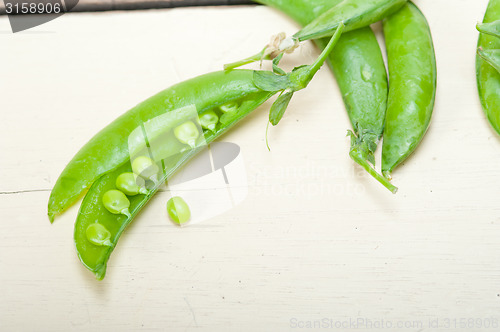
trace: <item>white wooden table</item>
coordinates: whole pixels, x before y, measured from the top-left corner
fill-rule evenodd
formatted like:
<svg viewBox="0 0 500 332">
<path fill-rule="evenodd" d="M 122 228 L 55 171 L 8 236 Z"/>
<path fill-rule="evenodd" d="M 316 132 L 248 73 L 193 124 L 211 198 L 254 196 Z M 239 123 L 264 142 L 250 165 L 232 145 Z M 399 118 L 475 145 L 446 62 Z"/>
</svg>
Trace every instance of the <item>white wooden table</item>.
<svg viewBox="0 0 500 332">
<path fill-rule="evenodd" d="M 129 228 L 110 259 L 106 279 L 99 281 L 78 262 L 71 237 L 79 203 L 50 225 L 45 213 L 50 190 L 66 163 L 91 136 L 131 106 L 176 82 L 221 68 L 223 64 L 253 53 L 266 43 L 271 34 L 281 31 L 292 33 L 298 28 L 290 19 L 267 7 L 197 8 L 67 15 L 26 32 L 11 34 L 6 16 L 0 18 L 1 71 L 0 172 L 0 331 L 161 331 L 275 331 L 306 330 L 307 324 L 345 324 L 358 321 L 399 331 L 493 331 L 478 326 L 494 319 L 500 325 L 500 222 L 499 191 L 500 139 L 489 126 L 481 110 L 476 91 L 474 61 L 477 36 L 475 25 L 483 16 L 487 0 L 417 1 L 431 24 L 438 64 L 438 93 L 431 127 L 416 154 L 394 173 L 394 183 L 400 187 L 397 195 L 392 195 L 348 159 L 349 140 L 344 135 L 350 126 L 333 76 L 325 66 L 306 90 L 296 94 L 281 124 L 269 132 L 271 152 L 266 149 L 264 137 L 269 102 L 223 138 L 240 146 L 247 170 L 248 196 L 244 202 L 220 216 L 183 229 L 169 222 L 164 208 L 168 192 L 159 193 Z M 287 68 L 312 61 L 319 52 L 309 42 L 284 62 Z M 460 319 L 475 319 L 474 327 L 460 328 Z"/>
</svg>

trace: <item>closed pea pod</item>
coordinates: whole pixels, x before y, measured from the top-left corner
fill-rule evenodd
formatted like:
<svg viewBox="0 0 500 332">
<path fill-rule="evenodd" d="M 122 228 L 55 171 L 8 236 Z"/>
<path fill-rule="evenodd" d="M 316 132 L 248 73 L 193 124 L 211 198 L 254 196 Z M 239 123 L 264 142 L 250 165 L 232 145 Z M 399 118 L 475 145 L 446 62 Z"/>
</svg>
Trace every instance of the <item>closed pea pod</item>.
<svg viewBox="0 0 500 332">
<path fill-rule="evenodd" d="M 389 70 L 389 89 L 388 104 L 382 151 L 382 171 L 386 177 L 390 178 L 392 171 L 414 151 L 424 136 L 428 128 L 433 110 L 436 90 L 436 63 L 431 33 L 425 17 L 413 3 L 409 2 L 401 10 L 385 19 L 383 23 Z"/>
<path fill-rule="evenodd" d="M 145 133 L 145 141 L 150 143 L 144 145 L 149 155 L 166 157 L 155 164 L 161 165 L 159 172 L 158 180 L 146 195 L 137 195 L 129 197 L 129 205 L 130 216 L 119 214 L 110 214 L 107 207 L 101 201 L 101 194 L 115 189 L 116 180 L 121 174 L 134 171 L 140 173 L 141 168 L 133 163 L 138 159 L 127 159 L 120 165 L 102 174 L 94 181 L 82 202 L 75 225 L 74 239 L 78 255 L 82 263 L 100 279 L 104 278 L 106 270 L 106 264 L 122 233 L 134 218 L 158 190 L 159 186 L 202 149 L 199 145 L 192 149 L 179 150 L 175 153 L 170 153 L 160 147 L 161 153 L 154 149 L 156 138 L 150 139 L 148 133 L 148 122 L 141 121 L 127 131 L 131 133 Z M 246 81 L 240 78 L 232 84 L 239 86 L 239 93 L 227 95 L 227 87 L 231 85 L 231 79 L 236 78 L 230 74 L 237 71 L 219 72 L 219 78 L 225 78 L 222 82 L 214 82 L 201 77 L 203 86 L 177 85 L 174 92 L 183 96 L 187 94 L 183 89 L 203 90 L 205 83 L 210 88 L 219 87 L 215 89 L 220 98 L 209 106 L 206 101 L 192 100 L 196 104 L 204 104 L 208 107 L 200 111 L 195 108 L 197 113 L 201 114 L 208 110 L 217 111 L 222 104 L 237 103 L 238 107 L 223 125 L 217 126 L 214 131 L 206 130 L 200 134 L 208 144 L 222 135 L 240 120 L 251 112 L 278 91 L 268 91 L 262 88 L 267 76 L 261 71 L 242 71 L 251 74 L 247 76 Z M 301 67 L 295 71 L 295 75 L 291 76 L 289 84 L 295 88 L 299 86 L 305 87 L 326 57 L 333 48 L 341 32 L 339 32 L 316 61 L 313 65 Z M 87 238 L 86 231 L 96 220 L 110 232 L 110 241 L 113 246 L 96 246 Z M 176 116 L 175 126 L 170 120 L 164 120 L 169 133 L 173 132 L 179 126 L 194 118 L 191 113 L 181 117 Z M 129 150 L 126 145 L 127 138 L 119 141 L 123 149 Z M 179 135 L 169 135 L 164 136 L 177 140 Z M 78 167 L 78 164 L 66 166 L 72 171 L 71 167 Z M 303 75 L 297 75 L 297 71 L 303 71 Z M 146 108 L 146 112 L 152 112 L 151 108 Z M 139 142 L 128 138 L 128 142 Z M 84 150 L 91 155 L 93 151 Z M 104 131 L 105 136 L 112 134 Z M 273 75 L 269 80 L 276 80 Z M 155 126 L 154 135 L 158 134 Z M 151 164 L 152 159 L 144 164 Z M 163 112 L 157 116 L 164 116 Z M 212 101 L 214 96 L 209 96 Z M 116 130 L 112 125 L 111 130 Z"/>
<path fill-rule="evenodd" d="M 476 57 L 476 74 L 478 91 L 482 107 L 489 122 L 496 132 L 500 134 L 500 73 L 489 63 L 478 54 Z M 485 25 L 500 19 L 500 0 L 490 0 L 483 20 L 483 27 L 479 30 L 484 33 L 488 30 L 491 34 L 481 33 L 478 40 L 478 48 L 483 52 L 492 52 L 493 50 L 500 49 L 500 39 L 494 35 L 495 25 L 491 26 Z"/>
<path fill-rule="evenodd" d="M 329 56 L 329 64 L 337 80 L 354 132 L 351 136 L 352 142 L 350 156 L 393 193 L 398 189 L 376 172 L 369 163 L 374 164 L 374 153 L 384 128 L 388 88 L 386 71 L 381 51 L 375 36 L 370 26 L 345 33 L 341 36 L 333 52 Z M 310 23 L 319 15 L 328 11 L 333 7 L 339 4 L 343 0 L 299 0 L 291 2 L 284 0 L 258 0 L 262 3 L 281 10 L 303 25 Z M 320 48 L 324 48 L 328 40 L 323 38 L 314 40 Z"/>
<path fill-rule="evenodd" d="M 133 131 L 144 123 L 153 120 L 161 115 L 171 113 L 175 110 L 192 105 L 200 113 L 231 101 L 239 99 L 245 99 L 247 108 L 251 102 L 259 105 L 273 94 L 259 89 L 253 82 L 254 72 L 250 70 L 216 71 L 182 82 L 171 87 L 146 100 L 118 118 L 97 134 L 86 144 L 77 153 L 62 172 L 52 190 L 48 205 L 48 217 L 52 222 L 55 216 L 63 212 L 76 201 L 95 180 L 107 172 L 113 170 L 129 161 L 131 155 L 128 144 L 128 140 Z M 186 120 L 186 114 L 178 112 L 172 116 L 159 123 L 158 137 L 163 136 L 164 132 L 172 129 Z"/>
</svg>

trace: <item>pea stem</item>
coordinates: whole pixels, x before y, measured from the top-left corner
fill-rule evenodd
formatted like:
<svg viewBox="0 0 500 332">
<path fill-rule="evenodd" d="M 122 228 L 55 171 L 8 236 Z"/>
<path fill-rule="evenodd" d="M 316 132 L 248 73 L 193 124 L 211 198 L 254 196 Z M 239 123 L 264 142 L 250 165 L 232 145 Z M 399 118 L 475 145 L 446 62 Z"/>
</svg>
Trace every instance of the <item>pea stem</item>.
<svg viewBox="0 0 500 332">
<path fill-rule="evenodd" d="M 224 64 L 224 70 L 228 70 L 243 66 L 244 65 L 252 63 L 263 60 L 268 60 L 268 59 L 264 57 L 265 50 L 266 48 L 263 49 L 263 50 L 256 54 L 247 58 L 232 63 L 226 64 Z"/>
<path fill-rule="evenodd" d="M 131 215 L 128 208 L 125 209 L 123 209 L 123 210 L 119 212 L 122 214 L 126 216 L 128 217 L 126 218 L 130 218 L 131 216 Z"/>
<path fill-rule="evenodd" d="M 112 247 L 114 246 L 112 242 L 110 240 L 106 240 L 106 241 L 102 243 L 103 246 Z"/>
<path fill-rule="evenodd" d="M 312 78 L 321 67 L 335 46 L 341 35 L 345 27 L 344 23 L 340 21 L 340 23 L 334 34 L 320 55 L 311 66 L 309 73 L 310 81 Z"/>
<path fill-rule="evenodd" d="M 388 179 L 379 174 L 368 162 L 367 160 L 362 157 L 360 152 L 355 148 L 352 148 L 349 154 L 352 159 L 361 166 L 380 183 L 390 191 L 394 194 L 397 192 L 398 188 L 389 182 Z"/>
</svg>

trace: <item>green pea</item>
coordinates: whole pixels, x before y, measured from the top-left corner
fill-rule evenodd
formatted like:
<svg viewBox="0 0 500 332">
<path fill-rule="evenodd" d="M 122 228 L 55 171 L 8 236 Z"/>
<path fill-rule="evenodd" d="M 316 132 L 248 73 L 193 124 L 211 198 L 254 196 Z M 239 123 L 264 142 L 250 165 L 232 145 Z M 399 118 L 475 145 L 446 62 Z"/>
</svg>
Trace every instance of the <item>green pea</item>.
<svg viewBox="0 0 500 332">
<path fill-rule="evenodd" d="M 187 121 L 182 124 L 178 126 L 174 129 L 174 134 L 178 140 L 182 143 L 187 144 L 193 149 L 196 145 L 196 140 L 200 134 L 198 129 L 196 125 L 191 121 Z"/>
<path fill-rule="evenodd" d="M 224 113 L 233 112 L 237 110 L 239 106 L 238 105 L 236 102 L 232 102 L 219 106 L 220 110 Z"/>
<path fill-rule="evenodd" d="M 116 187 L 121 191 L 127 195 L 132 196 L 136 195 L 140 193 L 145 195 L 149 193 L 145 186 L 145 182 L 142 178 L 131 172 L 126 172 L 119 175 L 116 180 Z"/>
<path fill-rule="evenodd" d="M 219 120 L 219 118 L 215 112 L 211 110 L 210 110 L 203 113 L 199 116 L 200 126 L 201 124 L 202 128 L 214 131 L 215 128 Z"/>
<path fill-rule="evenodd" d="M 189 207 L 185 201 L 180 196 L 176 196 L 169 199 L 167 203 L 167 211 L 170 217 L 175 223 L 180 224 L 186 223 L 191 217 L 191 213 Z"/>
<path fill-rule="evenodd" d="M 102 198 L 102 202 L 105 208 L 110 212 L 114 214 L 123 214 L 127 216 L 127 217 L 131 217 L 130 213 L 128 209 L 130 205 L 130 202 L 123 192 L 114 189 L 109 191 L 105 192 Z"/>
<path fill-rule="evenodd" d="M 149 179 L 156 183 L 158 180 L 158 175 L 159 169 L 155 162 L 151 158 L 144 156 L 140 156 L 135 159 L 132 163 L 132 169 L 134 173 L 145 179 Z"/>
<path fill-rule="evenodd" d="M 106 227 L 98 223 L 93 223 L 88 226 L 86 230 L 86 236 L 88 240 L 88 241 L 97 246 L 112 246 L 114 245 L 110 242 L 111 234 Z"/>
</svg>

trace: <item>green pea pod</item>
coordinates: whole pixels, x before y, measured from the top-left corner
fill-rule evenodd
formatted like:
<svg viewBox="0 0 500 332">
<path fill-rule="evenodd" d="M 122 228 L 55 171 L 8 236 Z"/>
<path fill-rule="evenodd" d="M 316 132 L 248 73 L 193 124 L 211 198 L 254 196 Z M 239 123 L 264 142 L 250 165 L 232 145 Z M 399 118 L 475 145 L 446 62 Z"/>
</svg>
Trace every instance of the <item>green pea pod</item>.
<svg viewBox="0 0 500 332">
<path fill-rule="evenodd" d="M 484 111 L 488 120 L 497 133 L 500 134 L 500 75 L 498 71 L 480 56 L 476 56 L 476 74 L 479 97 Z M 491 50 L 500 49 L 500 38 L 490 35 L 482 33 L 479 37 L 478 42 L 478 48 L 482 50 L 482 52 L 490 52 Z M 500 0 L 490 0 L 483 20 L 484 24 L 490 23 L 500 19 Z"/>
<path fill-rule="evenodd" d="M 354 0 L 334 1 L 330 0 L 326 1 L 322 4 L 315 1 L 305 1 L 301 0 L 296 4 L 294 0 L 287 3 L 282 0 L 264 0 L 259 2 L 279 8 L 284 8 L 284 11 L 292 16 L 301 16 L 300 20 L 302 24 L 307 24 L 306 26 L 291 37 L 292 42 L 289 40 L 281 41 L 279 45 L 267 45 L 258 53 L 242 60 L 224 65 L 224 69 L 231 69 L 254 62 L 265 60 L 271 60 L 284 52 L 288 52 L 292 50 L 302 41 L 324 37 L 332 36 L 341 23 L 345 25 L 344 32 L 355 30 L 379 21 L 398 10 L 407 3 L 407 0 Z M 317 11 L 313 16 L 310 10 L 311 4 Z M 300 10 L 309 11 L 307 15 L 300 15 Z"/>
<path fill-rule="evenodd" d="M 488 23 L 480 23 L 476 25 L 476 28 L 479 32 L 497 37 L 500 37 L 500 20 L 498 20 Z"/>
<path fill-rule="evenodd" d="M 160 185 L 172 176 L 179 168 L 200 151 L 202 147 L 198 146 L 180 151 L 176 150 L 166 153 L 162 148 L 162 155 L 167 157 L 157 162 L 157 166 L 162 172 L 157 175 L 158 181 L 153 183 L 152 187 L 146 195 L 139 194 L 119 201 L 113 202 L 113 206 L 127 205 L 129 215 L 116 214 L 114 210 L 103 204 L 103 195 L 111 191 L 115 192 L 116 179 L 121 175 L 132 171 L 136 174 L 148 179 L 152 178 L 152 174 L 143 170 L 147 164 L 146 170 L 151 170 L 152 159 L 146 156 L 130 157 L 121 165 L 103 174 L 92 184 L 83 201 L 75 225 L 74 238 L 78 256 L 83 264 L 96 275 L 97 279 L 102 279 L 105 275 L 107 262 L 121 235 L 127 226 L 157 191 Z M 241 84 L 242 89 L 237 99 L 216 100 L 208 110 L 220 115 L 220 105 L 239 105 L 238 109 L 230 112 L 232 116 L 226 118 L 226 122 L 217 126 L 212 130 L 204 130 L 203 134 L 206 144 L 210 143 L 223 134 L 236 123 L 255 109 L 275 93 L 258 89 L 254 84 L 254 73 L 243 83 L 240 78 L 236 83 Z M 302 67 L 291 76 L 292 85 L 288 88 L 306 87 L 334 47 L 342 30 L 339 28 L 339 34 L 333 37 L 313 65 Z M 156 137 L 149 137 L 146 123 L 140 123 L 138 127 L 144 135 L 144 139 L 148 144 L 142 153 L 155 156 L 154 149 Z M 228 82 L 206 82 L 203 77 L 202 83 L 208 86 L 228 87 Z M 183 89 L 194 89 L 198 91 L 203 91 L 205 85 L 191 84 L 191 86 L 183 86 Z M 181 96 L 187 95 L 177 86 L 175 92 Z M 130 139 L 124 139 L 125 143 L 118 142 L 124 150 L 126 142 L 130 143 Z M 182 125 L 189 119 L 176 117 Z M 134 166 L 139 157 L 141 162 L 139 166 Z M 249 93 L 245 90 L 248 86 L 252 86 Z M 95 227 L 96 222 L 103 226 L 99 228 Z M 157 135 L 157 131 L 152 131 L 153 136 Z M 207 104 L 199 100 L 198 104 Z M 127 130 L 132 134 L 137 131 Z M 112 126 L 109 130 L 115 130 Z"/>
<path fill-rule="evenodd" d="M 369 163 L 374 164 L 374 153 L 384 129 L 388 89 L 386 69 L 381 51 L 375 36 L 370 27 L 366 27 L 342 34 L 333 52 L 329 54 L 329 64 L 336 78 L 354 131 L 352 135 L 350 156 L 387 188 L 392 192 L 396 192 L 397 188 L 373 169 Z M 305 25 L 312 21 L 319 15 L 326 12 L 331 8 L 339 4 L 343 0 L 298 0 L 294 1 L 280 0 L 259 0 L 258 2 L 271 6 L 289 15 L 301 25 Z M 314 40 L 322 50 L 329 40 L 323 38 Z"/>
<path fill-rule="evenodd" d="M 382 172 L 389 179 L 392 171 L 414 151 L 424 136 L 429 126 L 434 104 L 436 88 L 436 66 L 433 42 L 428 24 L 423 14 L 413 3 L 409 2 L 401 10 L 387 18 L 383 23 L 389 70 L 389 88 L 388 105 L 382 152 Z"/>
</svg>

